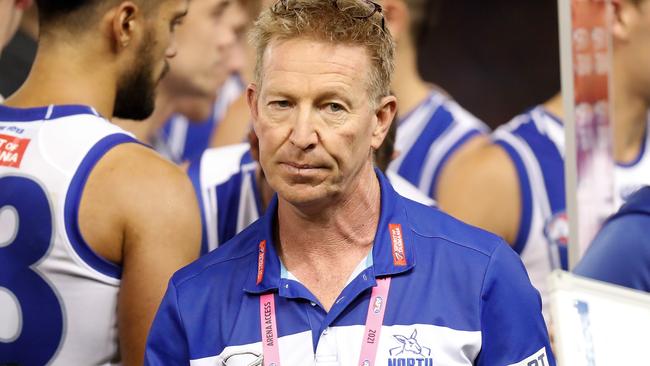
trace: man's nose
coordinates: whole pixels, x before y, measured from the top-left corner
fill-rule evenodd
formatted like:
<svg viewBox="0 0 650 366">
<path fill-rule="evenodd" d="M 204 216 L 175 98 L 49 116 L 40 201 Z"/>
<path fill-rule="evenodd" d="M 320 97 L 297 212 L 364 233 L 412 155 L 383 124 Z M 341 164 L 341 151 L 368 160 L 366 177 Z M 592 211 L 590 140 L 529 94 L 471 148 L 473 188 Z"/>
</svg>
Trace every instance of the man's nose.
<svg viewBox="0 0 650 366">
<path fill-rule="evenodd" d="M 314 125 L 314 115 L 310 108 L 299 108 L 289 139 L 293 145 L 302 150 L 308 150 L 312 149 L 317 145 L 319 137 Z"/>
</svg>

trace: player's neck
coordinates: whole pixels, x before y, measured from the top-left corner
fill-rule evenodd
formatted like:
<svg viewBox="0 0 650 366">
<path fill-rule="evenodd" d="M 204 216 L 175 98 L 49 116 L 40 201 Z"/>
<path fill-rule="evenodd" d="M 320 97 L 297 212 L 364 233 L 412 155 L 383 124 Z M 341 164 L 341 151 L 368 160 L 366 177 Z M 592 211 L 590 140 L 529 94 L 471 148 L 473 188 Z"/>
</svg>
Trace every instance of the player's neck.
<svg viewBox="0 0 650 366">
<path fill-rule="evenodd" d="M 413 49 L 406 46 L 407 45 L 401 45 L 405 49 L 401 49 L 396 53 L 395 70 L 391 87 L 397 98 L 399 103 L 399 108 L 398 112 L 400 116 L 404 116 L 417 107 L 429 94 L 432 88 L 430 84 L 424 81 L 421 77 L 417 69 L 417 56 Z"/>
<path fill-rule="evenodd" d="M 9 106 L 22 108 L 37 107 L 52 105 L 78 104 L 92 106 L 100 115 L 111 119 L 115 102 L 116 82 L 110 70 L 111 66 L 97 62 L 91 62 L 73 48 L 61 47 L 57 48 L 40 46 L 28 78 L 25 83 L 4 103 Z"/>
<path fill-rule="evenodd" d="M 374 239 L 380 212 L 380 191 L 379 182 L 371 168 L 361 172 L 365 177 L 360 177 L 356 185 L 344 198 L 331 200 L 327 206 L 314 209 L 310 208 L 298 208 L 281 199 L 279 200 L 278 211 L 279 222 L 278 229 L 281 256 L 289 270 L 296 268 L 314 268 L 325 267 L 350 260 L 356 264 L 366 255 Z"/>
<path fill-rule="evenodd" d="M 639 84 L 632 80 L 628 80 L 625 73 L 620 72 L 616 72 L 613 81 L 613 108 L 614 112 L 613 119 L 613 138 L 614 158 L 617 162 L 626 163 L 634 161 L 637 157 L 641 149 L 645 137 L 648 115 L 648 104 L 641 92 L 635 91 L 632 86 Z"/>
</svg>

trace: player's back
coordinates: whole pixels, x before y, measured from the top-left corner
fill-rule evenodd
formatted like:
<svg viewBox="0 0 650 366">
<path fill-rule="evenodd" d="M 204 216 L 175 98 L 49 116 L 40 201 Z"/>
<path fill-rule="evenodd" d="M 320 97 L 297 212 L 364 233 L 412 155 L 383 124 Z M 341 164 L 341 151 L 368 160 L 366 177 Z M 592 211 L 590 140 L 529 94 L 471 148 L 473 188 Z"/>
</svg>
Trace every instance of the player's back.
<svg viewBox="0 0 650 366">
<path fill-rule="evenodd" d="M 129 135 L 99 116 L 92 108 L 83 106 L 52 106 L 40 108 L 16 109 L 0 105 L 0 364 L 41 365 L 105 365 L 119 362 L 117 335 L 117 297 L 120 285 L 121 268 L 97 255 L 84 240 L 78 226 L 78 209 L 86 181 L 95 164 L 115 145 L 136 141 Z"/>
</svg>

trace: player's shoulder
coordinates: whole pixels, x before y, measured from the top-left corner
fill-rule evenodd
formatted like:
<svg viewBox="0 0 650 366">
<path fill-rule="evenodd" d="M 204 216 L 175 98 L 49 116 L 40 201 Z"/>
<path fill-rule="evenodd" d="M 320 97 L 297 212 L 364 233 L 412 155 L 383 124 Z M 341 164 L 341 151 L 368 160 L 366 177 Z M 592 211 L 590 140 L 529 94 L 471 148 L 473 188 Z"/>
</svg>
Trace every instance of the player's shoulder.
<svg viewBox="0 0 650 366">
<path fill-rule="evenodd" d="M 510 141 L 509 136 L 516 136 L 525 141 L 527 140 L 543 138 L 550 139 L 560 147 L 564 145 L 563 138 L 563 121 L 557 116 L 548 110 L 542 105 L 537 105 L 516 116 L 495 130 L 493 137 L 497 140 Z"/>
<path fill-rule="evenodd" d="M 488 257 L 496 250 L 498 246 L 506 245 L 503 239 L 489 232 L 463 222 L 440 210 L 441 209 L 426 206 L 409 200 L 402 199 L 411 229 L 416 236 L 420 238 L 419 242 L 426 243 L 430 241 L 441 242 L 453 249 L 464 252 L 469 250 Z"/>
<path fill-rule="evenodd" d="M 635 214 L 643 214 L 650 215 L 650 186 L 645 186 L 629 196 L 627 202 L 623 205 L 619 211 L 613 218 L 616 218 L 624 215 Z"/>
<path fill-rule="evenodd" d="M 194 174 L 200 176 L 201 186 L 209 186 L 219 185 L 228 181 L 234 176 L 240 173 L 255 164 L 250 153 L 250 146 L 247 142 L 238 144 L 215 148 L 211 148 L 204 151 L 200 158 L 191 163 L 189 170 Z"/>
<path fill-rule="evenodd" d="M 463 107 L 452 97 L 444 91 L 434 89 L 430 97 L 438 102 L 432 105 L 437 105 L 437 109 L 446 111 L 451 116 L 455 124 L 462 126 L 467 129 L 474 129 L 481 132 L 488 132 L 489 128 L 486 124 L 473 114 Z"/>
</svg>

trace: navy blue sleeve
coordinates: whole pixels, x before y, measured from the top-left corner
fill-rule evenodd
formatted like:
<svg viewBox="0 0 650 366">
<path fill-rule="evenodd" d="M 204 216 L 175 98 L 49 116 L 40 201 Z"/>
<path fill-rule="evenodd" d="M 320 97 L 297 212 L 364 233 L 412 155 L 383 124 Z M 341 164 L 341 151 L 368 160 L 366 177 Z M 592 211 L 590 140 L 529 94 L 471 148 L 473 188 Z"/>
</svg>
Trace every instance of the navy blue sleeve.
<svg viewBox="0 0 650 366">
<path fill-rule="evenodd" d="M 149 366 L 168 365 L 189 365 L 190 361 L 188 348 L 188 344 L 178 305 L 176 288 L 172 280 L 169 284 L 165 295 L 159 308 L 149 333 L 146 346 L 145 359 L 145 365 Z"/>
<path fill-rule="evenodd" d="M 481 301 L 481 319 L 482 347 L 475 365 L 484 366 L 500 365 L 545 366 L 555 366 L 555 361 L 551 351 L 549 339 L 545 323 L 541 312 L 542 306 L 539 294 L 532 286 L 519 256 L 503 242 L 493 253 L 485 275 Z"/>
<path fill-rule="evenodd" d="M 584 256 L 573 272 L 579 275 L 643 291 L 650 292 L 650 216 L 637 213 L 633 213 L 617 217 L 605 225 L 594 240 Z"/>
</svg>

